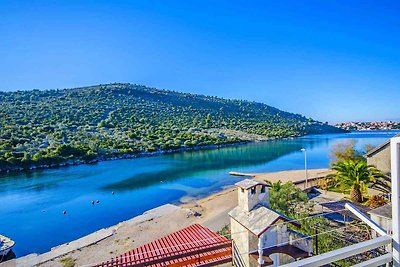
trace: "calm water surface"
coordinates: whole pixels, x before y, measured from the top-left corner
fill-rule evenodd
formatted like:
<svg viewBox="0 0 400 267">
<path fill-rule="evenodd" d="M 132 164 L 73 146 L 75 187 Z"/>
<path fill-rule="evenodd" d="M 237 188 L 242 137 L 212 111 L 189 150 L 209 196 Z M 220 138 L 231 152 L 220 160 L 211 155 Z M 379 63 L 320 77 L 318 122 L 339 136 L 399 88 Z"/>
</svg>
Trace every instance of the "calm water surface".
<svg viewBox="0 0 400 267">
<path fill-rule="evenodd" d="M 168 203 L 178 203 L 182 197 L 201 197 L 222 189 L 235 183 L 242 178 L 229 176 L 228 171 L 257 172 L 269 172 L 304 168 L 304 157 L 300 149 L 304 147 L 307 151 L 309 168 L 321 168 L 328 167 L 330 149 L 334 144 L 351 139 L 357 140 L 357 145 L 361 150 L 366 144 L 379 145 L 397 133 L 393 131 L 377 131 L 373 132 L 355 132 L 347 134 L 334 134 L 309 136 L 293 139 L 251 144 L 212 150 L 179 153 L 154 157 L 103 162 L 93 165 L 85 165 L 38 171 L 28 173 L 0 176 L 0 233 L 13 238 L 16 242 L 15 252 L 18 257 L 34 252 L 44 252 L 55 246 L 72 240 L 140 214 L 149 209 Z M 91 200 L 100 200 L 100 204 L 91 205 Z M 67 215 L 63 215 L 63 210 L 67 210 Z"/>
</svg>

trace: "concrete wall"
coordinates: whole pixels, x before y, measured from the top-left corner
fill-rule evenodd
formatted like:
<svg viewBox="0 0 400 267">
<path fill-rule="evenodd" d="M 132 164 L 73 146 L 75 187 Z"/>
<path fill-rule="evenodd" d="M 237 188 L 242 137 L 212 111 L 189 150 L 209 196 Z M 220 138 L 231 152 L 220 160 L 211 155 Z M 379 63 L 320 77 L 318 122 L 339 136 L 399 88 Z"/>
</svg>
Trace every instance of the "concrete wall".
<svg viewBox="0 0 400 267">
<path fill-rule="evenodd" d="M 372 220 L 378 224 L 389 233 L 391 234 L 392 232 L 392 220 L 389 218 L 382 217 L 375 214 L 370 214 Z"/>
<path fill-rule="evenodd" d="M 372 165 L 376 167 L 384 173 L 387 174 L 391 172 L 391 163 L 390 146 L 387 146 L 387 147 L 370 157 L 367 158 L 367 161 L 368 165 Z"/>
</svg>

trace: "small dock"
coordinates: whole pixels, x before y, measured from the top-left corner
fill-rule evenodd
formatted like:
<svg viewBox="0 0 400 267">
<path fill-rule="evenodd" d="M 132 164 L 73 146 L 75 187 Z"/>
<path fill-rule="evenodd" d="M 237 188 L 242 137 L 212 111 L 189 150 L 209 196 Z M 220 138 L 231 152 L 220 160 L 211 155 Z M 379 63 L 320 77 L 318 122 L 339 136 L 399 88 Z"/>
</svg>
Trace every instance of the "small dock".
<svg viewBox="0 0 400 267">
<path fill-rule="evenodd" d="M 328 173 L 324 173 L 323 175 L 320 174 L 314 175 L 308 178 L 306 184 L 306 179 L 303 177 L 299 179 L 299 177 L 292 177 L 292 180 L 289 173 L 286 175 L 288 176 L 281 180 L 277 176 L 277 178 L 271 181 L 275 182 L 279 180 L 283 181 L 282 182 L 282 183 L 291 182 L 297 187 L 305 192 L 309 192 L 311 191 L 313 187 L 315 187 L 319 185 L 319 181 L 325 178 Z M 263 178 L 257 176 L 263 175 L 264 174 L 252 173 L 245 173 L 232 171 L 228 173 L 233 176 L 248 177 L 251 179 L 261 179 Z"/>
<path fill-rule="evenodd" d="M 255 177 L 255 174 L 244 173 L 231 171 L 232 172 L 229 172 L 230 175 L 235 176 L 251 177 Z"/>
</svg>

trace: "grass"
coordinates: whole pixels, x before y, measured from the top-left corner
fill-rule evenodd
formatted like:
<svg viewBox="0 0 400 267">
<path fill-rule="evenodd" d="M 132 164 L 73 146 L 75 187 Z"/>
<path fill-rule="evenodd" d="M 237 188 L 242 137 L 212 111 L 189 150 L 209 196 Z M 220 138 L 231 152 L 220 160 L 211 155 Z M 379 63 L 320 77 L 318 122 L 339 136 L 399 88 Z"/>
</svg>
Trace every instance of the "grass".
<svg viewBox="0 0 400 267">
<path fill-rule="evenodd" d="M 225 225 L 221 230 L 217 231 L 217 234 L 221 235 L 229 239 L 231 239 L 231 235 L 229 225 Z"/>
</svg>

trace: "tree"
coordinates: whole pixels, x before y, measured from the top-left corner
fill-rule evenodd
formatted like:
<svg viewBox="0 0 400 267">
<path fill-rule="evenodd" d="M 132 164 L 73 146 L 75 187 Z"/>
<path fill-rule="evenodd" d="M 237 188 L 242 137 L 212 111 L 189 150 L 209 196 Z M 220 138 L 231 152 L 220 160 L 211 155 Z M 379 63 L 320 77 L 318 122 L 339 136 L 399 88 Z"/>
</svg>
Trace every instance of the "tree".
<svg viewBox="0 0 400 267">
<path fill-rule="evenodd" d="M 305 203 L 308 199 L 307 194 L 302 191 L 298 188 L 291 182 L 289 182 L 284 184 L 280 181 L 273 183 L 266 181 L 270 186 L 269 192 L 270 194 L 270 204 L 271 208 L 276 210 L 284 214 L 291 214 L 296 206 L 300 203 Z"/>
<path fill-rule="evenodd" d="M 366 153 L 370 151 L 376 147 L 370 144 L 366 144 L 364 147 L 364 150 Z"/>
<path fill-rule="evenodd" d="M 309 120 L 300 115 L 284 112 L 272 107 L 259 103 L 159 90 L 138 85 L 117 83 L 83 88 L 39 91 L 0 92 L 0 162 L 3 170 L 47 164 L 54 164 L 71 160 L 83 160 L 97 157 L 102 158 L 111 157 L 125 153 L 130 154 L 167 149 L 236 143 L 240 141 L 241 136 L 219 134 L 228 129 L 253 134 L 263 135 L 267 138 L 277 138 L 303 135 L 309 133 L 336 132 L 338 129 L 313 120 Z M 215 128 L 216 134 L 210 134 L 207 128 Z M 25 154 L 14 154 L 14 152 L 20 152 Z"/>
<path fill-rule="evenodd" d="M 350 140 L 346 142 L 341 142 L 334 145 L 331 150 L 330 153 L 331 161 L 331 165 L 335 165 L 334 164 L 342 161 L 351 160 L 356 161 L 363 160 L 363 158 L 359 151 L 356 150 L 356 141 L 354 140 Z"/>
<path fill-rule="evenodd" d="M 363 198 L 362 192 L 365 191 L 369 183 L 373 182 L 383 177 L 383 175 L 378 169 L 373 166 L 367 165 L 366 161 L 362 160 L 354 160 L 351 159 L 347 160 L 341 161 L 334 163 L 332 168 L 336 173 L 327 176 L 330 185 L 335 187 L 342 186 L 347 186 L 351 188 L 350 197 L 353 201 L 358 202 L 362 202 Z"/>
</svg>

